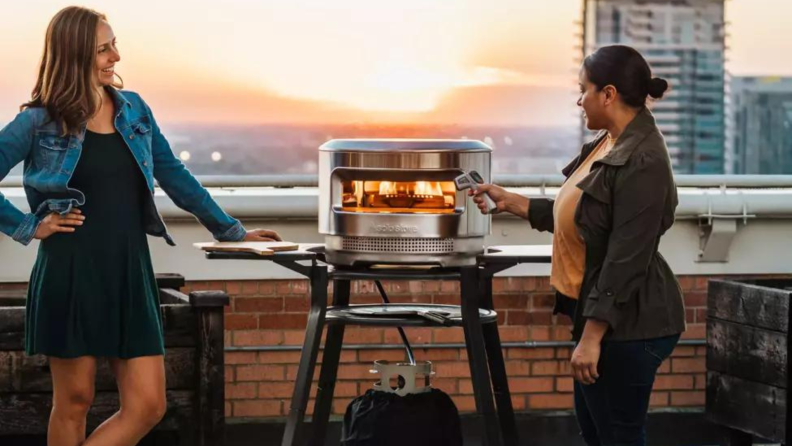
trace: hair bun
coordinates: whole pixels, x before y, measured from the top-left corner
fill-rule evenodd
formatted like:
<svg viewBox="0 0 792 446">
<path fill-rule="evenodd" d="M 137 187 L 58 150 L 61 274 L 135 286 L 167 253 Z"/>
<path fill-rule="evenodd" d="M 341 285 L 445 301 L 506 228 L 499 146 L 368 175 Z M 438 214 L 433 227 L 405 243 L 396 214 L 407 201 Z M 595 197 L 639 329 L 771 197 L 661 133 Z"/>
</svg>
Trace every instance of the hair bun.
<svg viewBox="0 0 792 446">
<path fill-rule="evenodd" d="M 667 81 L 661 78 L 654 77 L 650 80 L 648 92 L 649 96 L 653 98 L 658 99 L 662 98 L 664 94 L 667 90 L 669 85 Z"/>
</svg>

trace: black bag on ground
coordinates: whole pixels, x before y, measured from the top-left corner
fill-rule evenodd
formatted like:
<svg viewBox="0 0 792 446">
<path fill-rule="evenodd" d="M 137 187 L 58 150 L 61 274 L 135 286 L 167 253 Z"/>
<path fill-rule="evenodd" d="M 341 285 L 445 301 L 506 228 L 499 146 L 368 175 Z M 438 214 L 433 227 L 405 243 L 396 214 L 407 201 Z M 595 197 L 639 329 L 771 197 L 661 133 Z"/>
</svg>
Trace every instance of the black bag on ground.
<svg viewBox="0 0 792 446">
<path fill-rule="evenodd" d="M 462 446 L 461 424 L 457 409 L 450 397 L 439 389 L 432 389 L 428 392 L 413 394 L 402 396 L 372 389 L 352 401 L 346 409 L 342 427 L 341 446 Z"/>
</svg>

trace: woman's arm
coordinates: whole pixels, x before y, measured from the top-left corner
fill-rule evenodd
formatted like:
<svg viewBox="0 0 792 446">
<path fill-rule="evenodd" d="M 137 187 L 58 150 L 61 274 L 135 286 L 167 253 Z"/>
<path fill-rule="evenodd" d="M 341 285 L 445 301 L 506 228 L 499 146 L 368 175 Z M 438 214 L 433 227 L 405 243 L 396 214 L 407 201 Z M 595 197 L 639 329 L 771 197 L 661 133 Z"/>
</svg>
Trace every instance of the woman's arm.
<svg viewBox="0 0 792 446">
<path fill-rule="evenodd" d="M 528 220 L 533 228 L 539 231 L 553 232 L 554 225 L 553 208 L 554 200 L 545 198 L 534 198 L 530 199 L 521 195 L 507 191 L 502 187 L 492 184 L 483 184 L 478 186 L 476 192 L 469 191 L 469 195 L 474 196 L 474 201 L 483 213 L 487 209 L 481 194 L 487 193 L 497 206 L 497 213 L 503 212 L 507 212 Z"/>
<path fill-rule="evenodd" d="M 223 211 L 209 193 L 174 154 L 168 142 L 160 130 L 148 105 L 141 99 L 152 125 L 152 139 L 153 173 L 160 186 L 178 207 L 194 215 L 204 227 L 208 229 L 217 241 L 240 241 L 246 239 L 247 231 L 240 222 Z"/>
<path fill-rule="evenodd" d="M 0 131 L 0 181 L 7 176 L 11 169 L 26 159 L 30 153 L 32 141 L 31 139 L 33 123 L 29 114 L 23 112 L 18 114 L 15 119 Z M 32 240 L 41 221 L 32 213 L 24 213 L 15 206 L 0 192 L 0 231 L 25 246 Z"/>
<path fill-rule="evenodd" d="M 598 365 L 601 352 L 601 342 L 610 326 L 605 322 L 594 319 L 589 319 L 586 322 L 582 336 L 572 355 L 570 362 L 574 379 L 584 384 L 593 384 L 599 378 Z"/>
<path fill-rule="evenodd" d="M 486 193 L 495 202 L 497 209 L 494 213 L 508 212 L 527 220 L 530 204 L 529 199 L 520 195 L 507 191 L 503 188 L 494 184 L 480 184 L 475 191 L 468 189 L 468 195 L 472 196 L 474 201 L 483 214 L 487 212 L 487 206 L 482 195 Z"/>
<path fill-rule="evenodd" d="M 532 198 L 527 218 L 532 228 L 542 232 L 548 232 L 553 233 L 554 229 L 554 215 L 553 211 L 554 203 L 554 199 L 544 198 Z"/>
</svg>

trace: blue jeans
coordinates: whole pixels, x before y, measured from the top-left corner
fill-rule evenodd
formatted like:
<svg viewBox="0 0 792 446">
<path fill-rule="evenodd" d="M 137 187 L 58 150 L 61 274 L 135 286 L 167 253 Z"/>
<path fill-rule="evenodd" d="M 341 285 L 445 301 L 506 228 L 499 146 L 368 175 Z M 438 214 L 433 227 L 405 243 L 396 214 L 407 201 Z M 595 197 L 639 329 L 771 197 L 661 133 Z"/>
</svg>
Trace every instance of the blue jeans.
<svg viewBox="0 0 792 446">
<path fill-rule="evenodd" d="M 657 370 L 663 361 L 671 355 L 681 335 L 673 335 L 666 337 L 636 341 L 603 341 L 598 368 L 600 377 L 594 384 L 584 385 L 576 381 L 574 385 L 574 399 L 576 415 L 583 439 L 588 446 L 645 446 L 646 442 L 645 424 L 651 392 Z"/>
</svg>

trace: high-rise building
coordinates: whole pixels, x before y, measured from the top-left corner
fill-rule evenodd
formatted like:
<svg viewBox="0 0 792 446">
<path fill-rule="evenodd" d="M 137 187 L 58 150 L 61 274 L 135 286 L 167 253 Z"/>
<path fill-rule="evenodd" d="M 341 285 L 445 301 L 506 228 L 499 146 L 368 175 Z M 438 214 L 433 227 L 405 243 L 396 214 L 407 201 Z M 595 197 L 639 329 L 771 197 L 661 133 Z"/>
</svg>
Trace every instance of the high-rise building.
<svg viewBox="0 0 792 446">
<path fill-rule="evenodd" d="M 726 155 L 728 172 L 738 174 L 792 174 L 792 77 L 732 77 L 729 83 L 730 89 L 727 110 L 727 122 Z"/>
<path fill-rule="evenodd" d="M 669 81 L 671 89 L 663 100 L 656 102 L 651 106 L 659 126 L 666 138 L 675 172 L 688 174 L 699 173 L 715 174 L 724 172 L 724 92 L 725 86 L 724 55 L 725 51 L 724 14 L 724 0 L 584 0 L 583 52 L 588 55 L 599 47 L 616 44 L 629 45 L 640 51 L 650 64 L 655 75 Z"/>
</svg>

